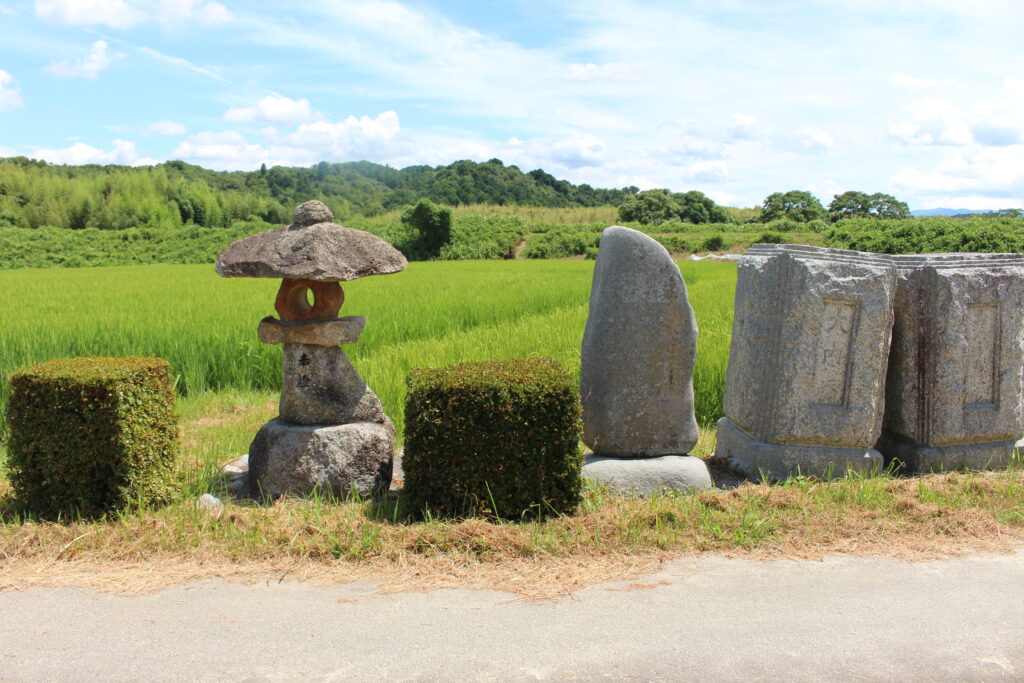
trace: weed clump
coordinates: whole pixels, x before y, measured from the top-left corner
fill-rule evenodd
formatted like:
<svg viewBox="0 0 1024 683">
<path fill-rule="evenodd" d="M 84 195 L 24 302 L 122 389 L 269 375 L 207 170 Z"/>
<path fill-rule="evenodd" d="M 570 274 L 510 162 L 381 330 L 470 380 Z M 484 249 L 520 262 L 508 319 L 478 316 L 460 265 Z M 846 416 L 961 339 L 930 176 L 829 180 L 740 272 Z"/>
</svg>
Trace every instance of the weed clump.
<svg viewBox="0 0 1024 683">
<path fill-rule="evenodd" d="M 582 497 L 580 438 L 581 412 L 577 388 L 571 376 L 554 360 L 535 358 L 458 364 L 439 369 L 417 369 L 410 372 L 407 381 L 405 452 L 403 459 L 405 495 L 416 510 L 447 516 L 480 515 L 509 519 L 566 513 L 575 510 Z"/>
<path fill-rule="evenodd" d="M 44 518 L 67 517 L 95 517 L 115 510 L 162 503 L 170 499 L 174 466 L 178 448 L 170 365 L 160 358 L 78 358 L 54 360 L 20 369 L 11 376 L 7 416 L 9 431 L 7 470 L 16 498 L 29 512 Z"/>
</svg>

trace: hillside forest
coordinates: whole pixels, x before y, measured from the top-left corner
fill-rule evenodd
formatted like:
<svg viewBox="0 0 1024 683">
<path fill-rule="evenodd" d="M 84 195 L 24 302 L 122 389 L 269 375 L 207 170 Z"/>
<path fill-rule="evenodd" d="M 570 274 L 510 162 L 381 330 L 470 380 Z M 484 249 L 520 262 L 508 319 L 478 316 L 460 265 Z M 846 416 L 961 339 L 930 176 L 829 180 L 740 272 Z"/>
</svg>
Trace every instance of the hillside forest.
<svg viewBox="0 0 1024 683">
<path fill-rule="evenodd" d="M 889 194 L 849 191 L 835 196 L 827 207 L 811 193 L 797 190 L 771 193 L 758 208 L 721 207 L 700 191 L 639 190 L 635 187 L 601 189 L 560 180 L 540 169 L 524 172 L 495 158 L 483 163 L 459 161 L 446 166 L 415 166 L 399 169 L 369 162 L 322 163 L 306 168 L 276 167 L 249 172 L 217 172 L 174 160 L 151 167 L 50 165 L 43 161 L 14 157 L 0 160 L 0 268 L 211 262 L 219 251 L 239 237 L 287 224 L 295 205 L 313 197 L 326 203 L 340 224 L 373 232 L 396 245 L 412 260 L 595 257 L 602 228 L 615 222 L 645 231 L 674 253 L 740 251 L 755 242 L 793 242 L 893 253 L 932 251 L 1024 251 L 1024 220 L 1018 210 L 964 217 L 911 218 L 907 205 Z"/>
</svg>

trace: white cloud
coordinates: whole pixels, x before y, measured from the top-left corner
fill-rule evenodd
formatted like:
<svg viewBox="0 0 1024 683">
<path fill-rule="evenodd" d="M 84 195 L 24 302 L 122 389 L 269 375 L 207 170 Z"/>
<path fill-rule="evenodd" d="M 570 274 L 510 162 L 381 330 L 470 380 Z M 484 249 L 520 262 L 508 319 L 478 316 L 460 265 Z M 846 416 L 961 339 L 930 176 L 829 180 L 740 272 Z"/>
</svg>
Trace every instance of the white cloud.
<svg viewBox="0 0 1024 683">
<path fill-rule="evenodd" d="M 84 26 L 104 25 L 116 29 L 127 29 L 155 18 L 162 23 L 169 24 L 191 21 L 203 24 L 217 24 L 231 21 L 234 15 L 223 4 L 214 1 L 204 2 L 200 0 L 160 0 L 158 6 L 152 8 L 152 3 L 146 3 L 154 12 L 153 16 L 145 10 L 120 0 L 35 0 L 36 15 L 46 21 L 63 25 Z"/>
<path fill-rule="evenodd" d="M 14 10 L 0 3 L 0 14 L 7 15 L 15 15 Z"/>
<path fill-rule="evenodd" d="M 758 118 L 752 115 L 740 113 L 734 113 L 731 117 L 727 132 L 727 137 L 731 140 L 739 141 L 752 140 L 757 138 L 761 129 L 761 124 Z"/>
<path fill-rule="evenodd" d="M 169 157 L 193 162 L 217 170 L 235 170 L 244 169 L 249 170 L 257 168 L 262 162 L 272 166 L 268 151 L 260 145 L 248 143 L 240 133 L 233 131 L 218 132 L 206 131 L 192 136 L 178 145 Z"/>
<path fill-rule="evenodd" d="M 98 40 L 92 46 L 87 56 L 73 61 L 63 60 L 52 63 L 43 69 L 55 75 L 65 77 L 94 79 L 98 77 L 99 72 L 109 67 L 111 62 L 124 55 L 116 53 L 108 54 L 106 41 Z"/>
<path fill-rule="evenodd" d="M 394 111 L 386 111 L 374 118 L 350 116 L 341 122 L 318 121 L 300 125 L 293 131 L 282 136 L 274 129 L 265 130 L 263 144 L 250 142 L 238 131 L 215 132 L 209 131 L 196 134 L 183 141 L 171 154 L 171 158 L 179 158 L 218 170 L 252 169 L 262 164 L 307 166 L 320 161 L 348 161 L 364 159 L 386 162 L 399 156 L 401 151 L 396 145 L 396 138 L 400 131 L 398 116 Z M 422 154 L 429 155 L 429 149 L 424 149 Z"/>
<path fill-rule="evenodd" d="M 31 158 L 43 159 L 51 163 L 77 165 L 94 163 L 99 164 L 114 164 L 139 165 L 153 162 L 149 159 L 140 158 L 134 143 L 130 141 L 115 139 L 113 149 L 105 151 L 80 142 L 63 149 L 38 149 L 27 156 Z"/>
<path fill-rule="evenodd" d="M 157 18 L 164 23 L 173 23 L 188 20 L 194 20 L 206 24 L 214 24 L 227 22 L 234 18 L 232 14 L 223 4 L 216 2 L 202 2 L 198 0 L 161 0 L 157 14 Z"/>
<path fill-rule="evenodd" d="M 888 79 L 890 84 L 897 87 L 910 90 L 923 90 L 948 89 L 960 87 L 961 83 L 953 79 L 933 79 L 911 76 L 904 74 L 895 74 Z"/>
<path fill-rule="evenodd" d="M 551 147 L 550 158 L 559 164 L 572 168 L 600 165 L 606 158 L 607 146 L 593 134 L 574 134 L 568 138 L 555 142 Z"/>
<path fill-rule="evenodd" d="M 922 100 L 905 108 L 910 115 L 910 119 L 889 125 L 888 131 L 891 136 L 909 145 L 969 145 L 974 141 L 970 130 L 964 121 L 962 110 L 948 99 L 935 97 Z"/>
<path fill-rule="evenodd" d="M 619 62 L 598 65 L 593 63 L 571 63 L 568 67 L 568 74 L 569 78 L 576 80 L 592 81 L 596 80 L 600 81 L 625 79 L 630 77 L 631 71 L 627 65 Z"/>
<path fill-rule="evenodd" d="M 153 59 L 186 69 L 224 83 L 228 83 L 227 79 L 209 69 L 198 66 L 187 60 L 182 58 L 164 54 L 151 48 L 142 46 L 137 48 L 139 52 Z"/>
<path fill-rule="evenodd" d="M 1013 146 L 960 148 L 947 149 L 941 160 L 931 170 L 920 170 L 916 168 L 905 168 L 891 177 L 891 183 L 900 188 L 922 195 L 966 195 L 989 196 L 1005 202 L 1007 197 L 1024 198 L 1024 144 Z"/>
<path fill-rule="evenodd" d="M 315 116 L 311 110 L 309 99 L 294 100 L 288 97 L 266 96 L 253 107 L 235 108 L 228 109 L 224 115 L 224 120 L 231 122 L 246 123 L 252 122 L 290 124 L 311 121 Z"/>
<path fill-rule="evenodd" d="M 13 76 L 4 70 L 0 68 L 0 112 L 9 112 L 24 106 L 23 100 L 15 80 Z"/>
<path fill-rule="evenodd" d="M 957 195 L 937 194 L 935 195 L 927 195 L 920 203 L 919 208 L 944 208 L 965 209 L 979 211 L 992 211 L 1015 208 L 1024 208 L 1024 200 L 1014 198 L 992 197 L 969 194 Z"/>
<path fill-rule="evenodd" d="M 889 129 L 890 135 L 909 145 L 937 145 L 970 146 L 975 145 L 997 147 L 1024 144 L 1024 118 L 1021 114 L 1024 109 L 1024 80 L 1005 80 L 996 97 L 977 101 L 964 109 L 943 98 L 927 98 L 907 107 L 910 119 L 890 124 Z"/>
<path fill-rule="evenodd" d="M 709 161 L 705 162 L 699 162 L 688 166 L 683 169 L 683 177 L 698 182 L 719 182 L 728 178 L 730 174 L 728 167 L 724 162 L 716 161 Z"/>
<path fill-rule="evenodd" d="M 284 136 L 281 142 L 288 147 L 307 150 L 314 154 L 319 154 L 319 159 L 352 160 L 369 155 L 378 160 L 392 152 L 392 143 L 400 131 L 399 117 L 395 111 L 386 111 L 373 118 L 364 115 L 358 118 L 351 116 L 340 122 L 318 121 L 300 125 L 294 132 Z"/>
<path fill-rule="evenodd" d="M 820 128 L 814 127 L 804 128 L 798 138 L 798 142 L 803 151 L 810 153 L 820 153 L 826 151 L 834 146 L 834 140 L 830 134 Z"/>
<path fill-rule="evenodd" d="M 1024 80 L 1007 80 L 995 98 L 980 101 L 973 107 L 969 120 L 969 124 L 975 139 L 982 145 L 1001 146 L 1024 144 Z"/>
<path fill-rule="evenodd" d="M 45 21 L 65 25 L 84 26 L 103 25 L 117 29 L 128 29 L 148 18 L 146 13 L 119 0 L 35 0 L 36 14 Z"/>
<path fill-rule="evenodd" d="M 147 129 L 150 132 L 161 135 L 166 135 L 170 136 L 177 135 L 182 135 L 187 133 L 188 128 L 184 125 L 174 121 L 163 120 L 151 123 Z"/>
</svg>

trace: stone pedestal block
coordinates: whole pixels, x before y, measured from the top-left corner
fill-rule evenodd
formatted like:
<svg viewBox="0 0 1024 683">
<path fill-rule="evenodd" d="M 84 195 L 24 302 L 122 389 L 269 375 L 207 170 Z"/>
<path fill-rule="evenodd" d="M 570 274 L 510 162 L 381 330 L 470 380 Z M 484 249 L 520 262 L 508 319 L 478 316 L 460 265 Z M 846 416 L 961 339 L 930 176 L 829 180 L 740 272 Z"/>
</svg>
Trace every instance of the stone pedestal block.
<svg viewBox="0 0 1024 683">
<path fill-rule="evenodd" d="M 616 493 L 649 495 L 660 490 L 703 490 L 713 488 L 712 480 L 706 464 L 702 459 L 688 455 L 666 455 L 644 458 L 621 458 L 597 456 L 593 453 L 586 453 L 580 476 L 606 485 Z"/>
<path fill-rule="evenodd" d="M 898 460 L 914 472 L 962 468 L 997 468 L 1006 466 L 1022 432 L 1022 376 L 1024 372 L 1024 256 L 1016 254 L 930 254 L 893 257 L 898 273 L 892 348 L 889 362 L 883 432 L 877 447 L 889 461 Z"/>
<path fill-rule="evenodd" d="M 753 439 L 724 416 L 718 421 L 716 455 L 727 459 L 736 468 L 754 479 L 766 481 L 782 480 L 791 475 L 813 475 L 825 478 L 840 477 L 851 471 L 870 473 L 879 472 L 883 466 L 883 455 L 875 449 L 795 445 L 770 443 Z"/>
<path fill-rule="evenodd" d="M 640 232 L 614 225 L 603 232 L 594 274 L 581 356 L 581 393 L 585 443 L 599 456 L 640 457 L 687 453 L 695 445 L 698 433 L 694 412 L 692 376 L 697 342 L 697 326 L 678 267 L 662 245 Z"/>
<path fill-rule="evenodd" d="M 891 334 L 895 270 L 890 257 L 859 252 L 792 245 L 754 245 L 740 261 L 735 302 L 735 313 L 724 401 L 726 421 L 719 426 L 717 453 L 729 457 L 744 472 L 755 477 L 763 471 L 777 479 L 791 474 L 843 476 L 847 470 L 874 467 L 881 457 L 872 449 L 880 433 L 884 404 L 884 386 Z"/>
<path fill-rule="evenodd" d="M 365 318 L 358 316 L 347 316 L 331 320 L 307 322 L 285 322 L 269 316 L 260 321 L 258 328 L 258 336 L 261 342 L 269 344 L 292 343 L 326 346 L 335 346 L 354 343 L 358 340 L 365 325 Z"/>
<path fill-rule="evenodd" d="M 291 424 L 276 418 L 265 424 L 256 435 L 249 449 L 249 486 L 251 495 L 267 497 L 286 495 L 305 495 L 317 490 L 341 497 L 349 494 L 353 489 L 363 496 L 385 489 L 390 485 L 394 447 L 394 429 L 391 424 L 361 423 L 321 426 Z"/>
<path fill-rule="evenodd" d="M 312 344 L 287 344 L 283 346 L 283 385 L 280 403 L 280 416 L 283 420 L 300 425 L 335 425 L 361 422 L 384 423 L 385 417 L 379 398 L 365 383 L 342 350 L 336 346 L 323 346 Z"/>
</svg>

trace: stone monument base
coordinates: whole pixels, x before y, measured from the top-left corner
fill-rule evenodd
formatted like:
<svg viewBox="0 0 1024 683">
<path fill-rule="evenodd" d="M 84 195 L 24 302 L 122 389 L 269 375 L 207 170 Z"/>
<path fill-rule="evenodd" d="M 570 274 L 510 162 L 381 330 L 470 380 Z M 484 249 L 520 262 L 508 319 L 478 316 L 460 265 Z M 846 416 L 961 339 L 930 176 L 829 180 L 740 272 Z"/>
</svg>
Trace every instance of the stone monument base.
<svg viewBox="0 0 1024 683">
<path fill-rule="evenodd" d="M 850 471 L 865 472 L 881 471 L 884 457 L 876 450 L 870 449 L 778 444 L 762 442 L 752 438 L 727 418 L 723 417 L 718 422 L 716 454 L 719 458 L 728 459 L 731 465 L 748 476 L 760 480 L 781 480 L 796 474 L 826 478 L 842 478 Z"/>
<path fill-rule="evenodd" d="M 298 425 L 276 418 L 266 423 L 254 438 L 249 450 L 249 494 L 260 497 L 275 497 L 288 494 L 301 496 L 317 491 L 343 497 L 354 491 L 365 496 L 388 488 L 391 481 L 394 447 L 394 429 L 390 422 L 384 424 L 363 422 L 338 425 Z"/>
<path fill-rule="evenodd" d="M 625 458 L 600 456 L 588 451 L 585 455 L 581 476 L 605 485 L 617 493 L 648 495 L 663 489 L 692 490 L 703 490 L 712 488 L 712 481 L 706 464 L 702 459 L 688 455 L 671 455 Z"/>
<path fill-rule="evenodd" d="M 883 454 L 887 466 L 894 460 L 898 460 L 905 466 L 907 471 L 923 473 L 968 469 L 975 470 L 990 470 L 1007 468 L 1015 452 L 1024 443 L 1013 440 L 959 444 L 943 446 L 927 446 L 913 442 L 883 431 L 875 447 Z"/>
</svg>

